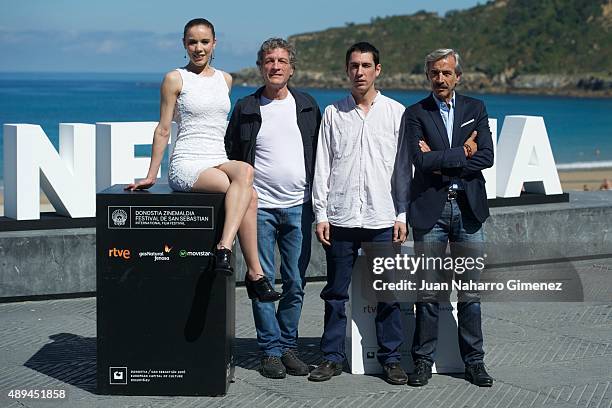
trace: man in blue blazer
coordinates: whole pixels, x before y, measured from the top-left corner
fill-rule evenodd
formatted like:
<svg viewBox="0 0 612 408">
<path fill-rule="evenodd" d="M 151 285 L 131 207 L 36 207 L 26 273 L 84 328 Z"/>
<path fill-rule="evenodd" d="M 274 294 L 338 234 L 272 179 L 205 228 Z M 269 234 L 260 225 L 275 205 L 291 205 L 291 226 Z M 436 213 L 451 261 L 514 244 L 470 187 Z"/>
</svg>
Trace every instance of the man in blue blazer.
<svg viewBox="0 0 612 408">
<path fill-rule="evenodd" d="M 484 240 L 483 223 L 489 215 L 484 177 L 480 171 L 493 165 L 493 144 L 486 110 L 482 101 L 455 93 L 455 88 L 462 75 L 460 55 L 452 49 L 439 49 L 429 54 L 425 61 L 425 72 L 432 89 L 431 95 L 406 109 L 403 119 L 402 149 L 407 149 L 415 168 L 409 191 L 408 220 L 412 227 L 417 255 L 445 257 L 447 243 L 451 242 L 451 256 L 456 257 L 462 255 L 476 257 L 481 254 Z M 430 377 L 436 348 L 439 308 L 438 302 L 448 300 L 449 290 L 430 289 L 420 290 L 416 307 L 416 326 L 412 348 L 415 370 L 409 377 L 409 385 L 424 386 Z M 465 378 L 478 386 L 492 386 L 493 380 L 485 370 L 479 292 L 474 290 L 460 290 L 458 296 L 459 347 L 465 364 Z M 482 270 L 477 268 L 458 275 L 459 271 L 440 268 L 420 271 L 418 276 L 429 283 L 449 282 L 455 272 L 455 279 L 478 281 Z"/>
</svg>

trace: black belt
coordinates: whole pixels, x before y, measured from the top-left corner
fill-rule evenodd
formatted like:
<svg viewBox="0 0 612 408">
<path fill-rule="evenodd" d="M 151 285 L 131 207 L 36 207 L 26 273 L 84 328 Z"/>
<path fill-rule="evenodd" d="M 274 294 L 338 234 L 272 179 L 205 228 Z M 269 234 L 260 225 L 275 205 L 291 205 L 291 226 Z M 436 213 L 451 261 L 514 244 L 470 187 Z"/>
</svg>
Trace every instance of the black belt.
<svg viewBox="0 0 612 408">
<path fill-rule="evenodd" d="M 448 189 L 447 201 L 458 200 L 456 199 L 461 198 L 465 197 L 465 191 L 463 190 L 454 190 L 450 189 L 449 191 Z"/>
</svg>

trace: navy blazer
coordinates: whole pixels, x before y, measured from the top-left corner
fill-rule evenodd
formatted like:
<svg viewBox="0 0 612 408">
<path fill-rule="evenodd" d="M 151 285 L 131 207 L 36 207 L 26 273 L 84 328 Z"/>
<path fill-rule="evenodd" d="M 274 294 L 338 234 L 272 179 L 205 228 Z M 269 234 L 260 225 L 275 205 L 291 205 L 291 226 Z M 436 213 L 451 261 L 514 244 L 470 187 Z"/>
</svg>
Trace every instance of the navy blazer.
<svg viewBox="0 0 612 408">
<path fill-rule="evenodd" d="M 402 149 L 407 149 L 415 169 L 409 192 L 408 221 L 413 228 L 428 230 L 433 227 L 443 211 L 452 177 L 458 177 L 462 182 L 469 204 L 476 219 L 482 223 L 489 215 L 485 184 L 481 170 L 492 166 L 494 156 L 492 139 L 486 110 L 483 101 L 455 93 L 455 102 L 452 144 L 449 145 L 446 128 L 440 114 L 438 105 L 432 95 L 407 108 L 402 119 L 401 137 Z M 463 145 L 475 129 L 477 133 L 477 151 L 470 160 L 465 157 Z M 423 153 L 418 146 L 421 139 L 429 145 L 431 152 Z"/>
</svg>

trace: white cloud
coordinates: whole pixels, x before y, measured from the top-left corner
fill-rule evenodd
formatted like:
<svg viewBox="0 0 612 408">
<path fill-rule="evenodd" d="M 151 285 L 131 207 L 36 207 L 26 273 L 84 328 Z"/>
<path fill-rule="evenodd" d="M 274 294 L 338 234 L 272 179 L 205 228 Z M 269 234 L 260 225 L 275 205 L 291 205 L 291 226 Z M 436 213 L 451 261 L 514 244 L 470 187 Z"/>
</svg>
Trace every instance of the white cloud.
<svg viewBox="0 0 612 408">
<path fill-rule="evenodd" d="M 155 43 L 156 47 L 160 50 L 169 50 L 173 51 L 182 48 L 181 43 L 180 36 L 173 34 L 166 34 L 164 35 L 155 35 Z"/>
<path fill-rule="evenodd" d="M 120 50 L 122 48 L 122 44 L 119 42 L 114 40 L 108 39 L 107 40 L 103 40 L 97 47 L 95 51 L 96 53 L 101 54 L 112 54 L 116 51 Z"/>
<path fill-rule="evenodd" d="M 53 30 L 0 30 L 0 53 L 3 57 L 0 61 L 0 71 L 31 70 L 29 52 L 35 48 L 38 60 L 44 62 L 37 68 L 43 71 L 51 70 L 58 71 L 92 71 L 103 72 L 108 69 L 114 72 L 140 71 L 145 67 L 147 71 L 163 72 L 184 63 L 180 33 L 169 33 L 161 34 L 143 31 L 95 31 Z M 230 71 L 253 65 L 258 44 L 247 45 L 249 41 L 237 41 L 224 36 L 217 46 L 216 53 L 221 69 Z"/>
</svg>

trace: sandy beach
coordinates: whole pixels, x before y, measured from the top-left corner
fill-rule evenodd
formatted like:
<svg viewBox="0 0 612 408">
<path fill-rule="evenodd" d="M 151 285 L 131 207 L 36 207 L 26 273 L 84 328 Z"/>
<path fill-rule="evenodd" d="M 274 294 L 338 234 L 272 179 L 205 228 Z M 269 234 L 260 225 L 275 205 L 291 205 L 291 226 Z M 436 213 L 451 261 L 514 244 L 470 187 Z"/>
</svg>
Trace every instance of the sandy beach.
<svg viewBox="0 0 612 408">
<path fill-rule="evenodd" d="M 564 192 L 579 191 L 583 191 L 587 187 L 589 191 L 599 190 L 602 183 L 605 178 L 612 181 L 612 167 L 608 168 L 604 168 L 579 170 L 561 170 L 558 172 L 562 186 Z M 46 196 L 41 192 L 40 202 L 42 212 L 54 212 L 53 206 L 49 202 Z M 4 198 L 3 191 L 0 189 L 0 216 L 4 216 Z"/>
<path fill-rule="evenodd" d="M 595 190 L 599 190 L 602 183 L 605 178 L 612 181 L 612 168 L 605 168 L 601 169 L 581 170 L 563 170 L 558 172 L 564 193 L 577 190 L 585 190 L 585 185 L 589 191 Z"/>
<path fill-rule="evenodd" d="M 40 204 L 40 208 L 41 212 L 55 212 L 54 208 L 50 203 L 47 197 L 41 191 Z M 0 216 L 4 216 L 4 197 L 3 192 L 4 191 L 0 190 Z"/>
</svg>

